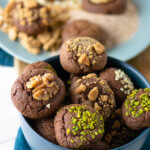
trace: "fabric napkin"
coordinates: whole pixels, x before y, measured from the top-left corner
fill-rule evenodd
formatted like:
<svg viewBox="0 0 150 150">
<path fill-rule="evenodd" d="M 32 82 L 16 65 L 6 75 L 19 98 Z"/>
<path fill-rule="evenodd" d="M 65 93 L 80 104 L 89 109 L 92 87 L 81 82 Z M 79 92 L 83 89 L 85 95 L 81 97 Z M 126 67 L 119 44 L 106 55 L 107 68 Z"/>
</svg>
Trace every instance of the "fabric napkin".
<svg viewBox="0 0 150 150">
<path fill-rule="evenodd" d="M 13 57 L 12 56 L 5 52 L 0 48 L 0 65 L 7 66 L 13 66 Z"/>
<path fill-rule="evenodd" d="M 25 139 L 21 128 L 19 128 L 18 132 L 15 143 L 14 148 L 14 150 L 30 150 L 30 149 Z"/>
</svg>

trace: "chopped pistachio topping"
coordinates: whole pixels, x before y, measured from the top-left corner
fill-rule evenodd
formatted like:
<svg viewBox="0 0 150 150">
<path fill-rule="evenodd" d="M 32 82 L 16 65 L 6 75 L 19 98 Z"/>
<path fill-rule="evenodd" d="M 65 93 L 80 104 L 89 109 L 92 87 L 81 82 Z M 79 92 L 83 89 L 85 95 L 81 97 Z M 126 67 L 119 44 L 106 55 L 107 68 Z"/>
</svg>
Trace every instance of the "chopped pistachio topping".
<svg viewBox="0 0 150 150">
<path fill-rule="evenodd" d="M 71 134 L 79 136 L 80 140 L 82 141 L 86 141 L 87 139 L 87 135 L 89 135 L 90 134 L 92 139 L 94 139 L 100 134 L 104 134 L 104 123 L 103 116 L 99 114 L 99 112 L 98 111 L 92 112 L 90 112 L 88 108 L 84 106 L 72 106 L 72 107 L 68 109 L 68 112 L 75 114 L 74 118 L 73 116 L 71 122 L 73 125 L 72 129 L 67 128 L 66 132 L 67 134 Z M 73 139 L 71 139 L 70 142 L 73 143 L 76 141 Z"/>
<path fill-rule="evenodd" d="M 126 116 L 132 115 L 134 117 L 139 117 L 144 113 L 150 111 L 150 89 L 147 88 L 143 90 L 141 89 L 132 91 L 132 93 L 131 94 L 127 96 L 127 100 L 125 102 L 125 108 L 128 110 L 125 113 Z M 140 96 L 137 96 L 138 95 Z"/>
</svg>

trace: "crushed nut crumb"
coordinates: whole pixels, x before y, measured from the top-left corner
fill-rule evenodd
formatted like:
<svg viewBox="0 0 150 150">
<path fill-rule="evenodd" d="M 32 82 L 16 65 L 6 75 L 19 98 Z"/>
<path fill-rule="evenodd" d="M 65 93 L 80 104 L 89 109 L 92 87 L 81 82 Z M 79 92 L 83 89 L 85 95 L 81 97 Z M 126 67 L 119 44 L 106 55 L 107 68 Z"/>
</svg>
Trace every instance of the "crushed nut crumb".
<svg viewBox="0 0 150 150">
<path fill-rule="evenodd" d="M 99 91 L 98 93 L 98 89 L 99 88 L 95 87 L 89 92 L 88 97 L 90 101 L 95 101 L 97 99 L 98 95 Z"/>
</svg>

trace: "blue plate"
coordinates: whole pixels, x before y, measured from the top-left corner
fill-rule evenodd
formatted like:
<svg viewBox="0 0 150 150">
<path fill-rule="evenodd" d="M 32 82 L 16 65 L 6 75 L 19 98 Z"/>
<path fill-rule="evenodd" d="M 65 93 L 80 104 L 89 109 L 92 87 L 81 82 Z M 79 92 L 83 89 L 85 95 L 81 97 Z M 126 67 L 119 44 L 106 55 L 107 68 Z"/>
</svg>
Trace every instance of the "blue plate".
<svg viewBox="0 0 150 150">
<path fill-rule="evenodd" d="M 143 51 L 150 43 L 150 29 L 149 31 L 150 23 L 150 0 L 133 0 L 133 1 L 136 5 L 138 9 L 139 13 L 140 22 L 140 26 L 133 38 L 132 38 L 128 41 L 115 47 L 108 51 L 108 55 L 121 60 L 126 61 L 134 57 Z M 11 41 L 6 34 L 0 31 L 0 46 L 9 53 L 14 56 L 28 63 L 31 63 L 37 61 L 46 59 L 52 56 L 51 52 L 44 52 L 44 51 L 40 54 L 36 56 L 31 54 L 26 50 L 22 47 L 18 41 L 14 42 Z M 0 6 L 4 6 L 7 4 L 7 0 L 0 0 Z"/>
<path fill-rule="evenodd" d="M 69 150 L 54 144 L 48 141 L 35 132 L 32 128 L 30 124 L 31 120 L 24 117 L 20 114 L 21 126 L 23 132 L 27 142 L 29 146 L 32 150 Z M 143 76 L 141 73 L 140 73 L 135 69 L 126 63 L 110 57 L 109 56 L 108 61 L 106 67 L 106 68 L 110 67 L 114 67 L 122 69 L 122 70 L 128 74 L 134 83 L 134 84 L 137 89 L 142 88 L 150 88 L 150 86 L 148 82 Z M 145 141 L 148 136 L 150 132 L 150 128 L 147 128 L 143 130 L 140 135 L 130 142 L 120 147 L 113 149 L 114 150 L 140 150 Z M 56 56 L 52 58 L 46 60 L 46 62 L 51 64 L 56 70 L 59 77 L 63 80 L 68 79 L 70 74 L 69 74 L 61 67 L 58 56 Z"/>
</svg>

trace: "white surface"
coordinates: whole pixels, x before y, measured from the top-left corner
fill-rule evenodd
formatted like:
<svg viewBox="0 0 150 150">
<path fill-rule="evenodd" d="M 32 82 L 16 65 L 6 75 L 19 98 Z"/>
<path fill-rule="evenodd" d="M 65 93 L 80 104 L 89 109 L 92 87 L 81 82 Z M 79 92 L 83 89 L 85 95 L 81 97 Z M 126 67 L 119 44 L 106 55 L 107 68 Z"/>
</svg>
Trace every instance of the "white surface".
<svg viewBox="0 0 150 150">
<path fill-rule="evenodd" d="M 0 66 L 0 150 L 13 150 L 14 146 L 14 143 L 17 132 L 20 124 L 19 121 L 18 113 L 12 103 L 10 97 L 10 91 L 11 87 L 17 76 L 17 75 L 14 68 L 4 67 Z"/>
</svg>

